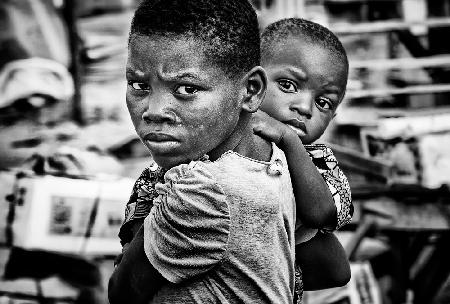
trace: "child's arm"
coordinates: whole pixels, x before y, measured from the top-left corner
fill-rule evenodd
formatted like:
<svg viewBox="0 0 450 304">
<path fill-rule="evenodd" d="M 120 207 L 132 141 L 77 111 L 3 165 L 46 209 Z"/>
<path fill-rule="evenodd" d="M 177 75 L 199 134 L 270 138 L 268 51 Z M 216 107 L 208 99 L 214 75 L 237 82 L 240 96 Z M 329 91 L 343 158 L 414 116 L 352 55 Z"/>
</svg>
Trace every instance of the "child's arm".
<svg viewBox="0 0 450 304">
<path fill-rule="evenodd" d="M 324 233 L 318 232 L 310 241 L 296 245 L 296 258 L 297 264 L 303 269 L 304 286 L 305 290 L 314 290 L 342 286 L 348 282 L 350 278 L 350 272 L 349 263 L 344 249 L 335 236 L 330 233 Z M 330 149 L 324 145 L 318 144 L 304 145 L 314 164 L 326 182 L 333 197 L 337 210 L 337 229 L 348 223 L 351 219 L 353 211 L 350 188 L 346 177 L 339 167 L 336 159 Z"/>
<path fill-rule="evenodd" d="M 351 275 L 349 262 L 344 249 L 340 242 L 333 233 L 326 233 L 318 232 L 312 239 L 306 242 L 296 245 L 296 262 L 302 272 L 304 290 L 315 290 L 342 286 L 348 283 Z"/>
<path fill-rule="evenodd" d="M 294 195 L 296 200 L 297 218 L 301 223 L 310 228 L 320 228 L 329 227 L 333 230 L 337 225 L 336 216 L 336 208 L 332 196 L 326 183 L 311 160 L 305 148 L 297 134 L 286 125 L 272 118 L 263 112 L 258 111 L 253 122 L 255 134 L 274 142 L 282 149 L 285 153 L 292 182 Z"/>
</svg>

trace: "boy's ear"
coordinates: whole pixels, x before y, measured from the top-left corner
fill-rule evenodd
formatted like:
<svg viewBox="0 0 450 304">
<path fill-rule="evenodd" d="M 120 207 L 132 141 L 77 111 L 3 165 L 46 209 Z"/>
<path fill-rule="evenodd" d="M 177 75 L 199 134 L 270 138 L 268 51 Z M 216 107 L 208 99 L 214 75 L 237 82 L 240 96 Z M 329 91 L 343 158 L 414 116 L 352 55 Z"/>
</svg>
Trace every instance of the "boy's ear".
<svg viewBox="0 0 450 304">
<path fill-rule="evenodd" d="M 243 83 L 245 87 L 244 97 L 242 101 L 242 109 L 248 112 L 253 113 L 257 111 L 261 104 L 264 99 L 266 93 L 267 87 L 267 76 L 265 70 L 260 66 L 255 66 L 245 75 L 243 79 Z"/>
</svg>

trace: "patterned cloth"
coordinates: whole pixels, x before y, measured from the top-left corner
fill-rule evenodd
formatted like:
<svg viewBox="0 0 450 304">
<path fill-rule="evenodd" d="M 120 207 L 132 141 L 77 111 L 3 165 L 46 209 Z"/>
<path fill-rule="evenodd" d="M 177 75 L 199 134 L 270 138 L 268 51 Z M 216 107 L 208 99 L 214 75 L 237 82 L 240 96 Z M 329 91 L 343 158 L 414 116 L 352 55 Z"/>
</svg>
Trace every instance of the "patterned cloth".
<svg viewBox="0 0 450 304">
<path fill-rule="evenodd" d="M 337 212 L 337 226 L 331 230 L 336 230 L 349 223 L 353 215 L 353 204 L 352 204 L 350 187 L 347 178 L 339 167 L 338 162 L 330 148 L 322 144 L 313 144 L 311 145 L 305 145 L 305 148 L 311 158 L 312 161 L 326 182 L 333 197 Z"/>
<path fill-rule="evenodd" d="M 337 226 L 332 229 L 323 229 L 324 232 L 330 232 L 341 227 L 350 222 L 353 214 L 353 208 L 350 187 L 347 178 L 339 167 L 336 159 L 331 149 L 322 144 L 314 144 L 310 145 L 304 145 L 312 161 L 326 182 L 333 197 L 337 212 Z M 125 210 L 125 218 L 120 230 L 119 235 L 122 245 L 131 241 L 133 237 L 131 229 L 132 222 L 138 219 L 143 220 L 149 213 L 157 194 L 154 186 L 158 183 L 163 183 L 166 170 L 153 163 L 152 165 L 144 169 L 134 186 Z M 302 302 L 303 286 L 300 267 L 296 267 L 296 287 L 295 289 L 297 304 Z"/>
</svg>

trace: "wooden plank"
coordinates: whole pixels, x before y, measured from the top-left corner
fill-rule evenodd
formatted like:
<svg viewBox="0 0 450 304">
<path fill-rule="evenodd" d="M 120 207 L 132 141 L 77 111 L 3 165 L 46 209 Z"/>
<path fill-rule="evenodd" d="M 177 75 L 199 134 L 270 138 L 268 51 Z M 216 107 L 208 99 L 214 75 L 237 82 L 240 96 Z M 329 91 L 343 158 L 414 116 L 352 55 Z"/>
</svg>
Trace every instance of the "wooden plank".
<svg viewBox="0 0 450 304">
<path fill-rule="evenodd" d="M 386 197 L 381 197 L 377 198 L 361 201 L 362 214 L 374 220 L 379 230 L 390 231 L 429 232 L 436 231 L 434 232 L 450 231 L 448 219 L 436 202 L 431 202 L 425 199 L 419 204 L 410 204 Z M 450 207 L 446 205 L 444 208 L 449 209 Z"/>
<path fill-rule="evenodd" d="M 427 85 L 420 85 L 410 86 L 402 88 L 383 88 L 377 89 L 355 90 L 351 90 L 347 91 L 345 98 L 348 99 L 369 98 L 378 97 L 383 97 L 391 95 L 409 95 L 420 94 L 439 93 L 450 92 L 450 84 L 431 84 Z"/>
<path fill-rule="evenodd" d="M 450 67 L 450 55 L 440 55 L 438 56 L 434 56 L 419 58 L 398 58 L 388 59 L 366 60 L 357 60 L 349 62 L 351 69 L 364 69 L 377 70 L 400 69 L 407 69 L 430 68 L 435 68 Z"/>
<path fill-rule="evenodd" d="M 330 147 L 338 160 L 341 166 L 370 176 L 375 176 L 387 180 L 391 177 L 393 165 L 390 161 L 366 156 L 361 152 L 341 146 L 336 144 L 326 143 L 326 145 Z"/>
<path fill-rule="evenodd" d="M 400 20 L 391 20 L 372 22 L 348 24 L 350 23 L 340 24 L 333 24 L 328 27 L 335 33 L 339 35 L 361 34 L 366 33 L 381 33 L 393 31 L 404 30 L 409 29 L 415 26 L 424 26 L 429 28 L 442 27 L 450 27 L 450 17 L 443 17 L 441 18 L 429 18 L 423 21 L 415 21 L 407 22 Z"/>
</svg>

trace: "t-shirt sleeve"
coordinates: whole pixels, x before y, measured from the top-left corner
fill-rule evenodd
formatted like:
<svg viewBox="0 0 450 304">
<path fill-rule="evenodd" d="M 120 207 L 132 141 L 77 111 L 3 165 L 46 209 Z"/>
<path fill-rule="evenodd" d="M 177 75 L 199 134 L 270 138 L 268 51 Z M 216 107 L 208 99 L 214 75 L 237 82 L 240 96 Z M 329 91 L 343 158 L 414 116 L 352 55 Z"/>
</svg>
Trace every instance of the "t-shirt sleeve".
<svg viewBox="0 0 450 304">
<path fill-rule="evenodd" d="M 164 175 L 166 171 L 153 162 L 149 167 L 145 168 L 134 184 L 130 197 L 125 208 L 125 214 L 124 221 L 119 231 L 119 237 L 122 245 L 131 242 L 133 236 L 131 228 L 133 222 L 138 219 L 144 219 L 149 214 L 150 210 L 153 205 L 153 201 L 157 194 L 154 186 L 158 183 L 164 182 Z"/>
<path fill-rule="evenodd" d="M 337 160 L 330 148 L 322 144 L 314 144 L 310 145 L 305 145 L 305 147 L 314 164 L 326 182 L 331 193 L 336 207 L 337 215 L 337 226 L 330 229 L 324 227 L 323 231 L 329 231 L 336 230 L 350 222 L 352 218 L 354 209 L 352 202 L 350 186 L 349 187 L 348 179 L 340 168 Z"/>
<path fill-rule="evenodd" d="M 157 190 L 160 195 L 154 202 L 154 206 L 144 222 L 144 250 L 151 264 L 170 282 L 177 283 L 208 271 L 221 261 L 225 254 L 228 242 L 230 221 L 230 215 L 226 195 L 202 162 L 193 162 L 188 165 L 181 165 L 171 169 L 166 173 L 165 184 L 157 184 Z"/>
</svg>

